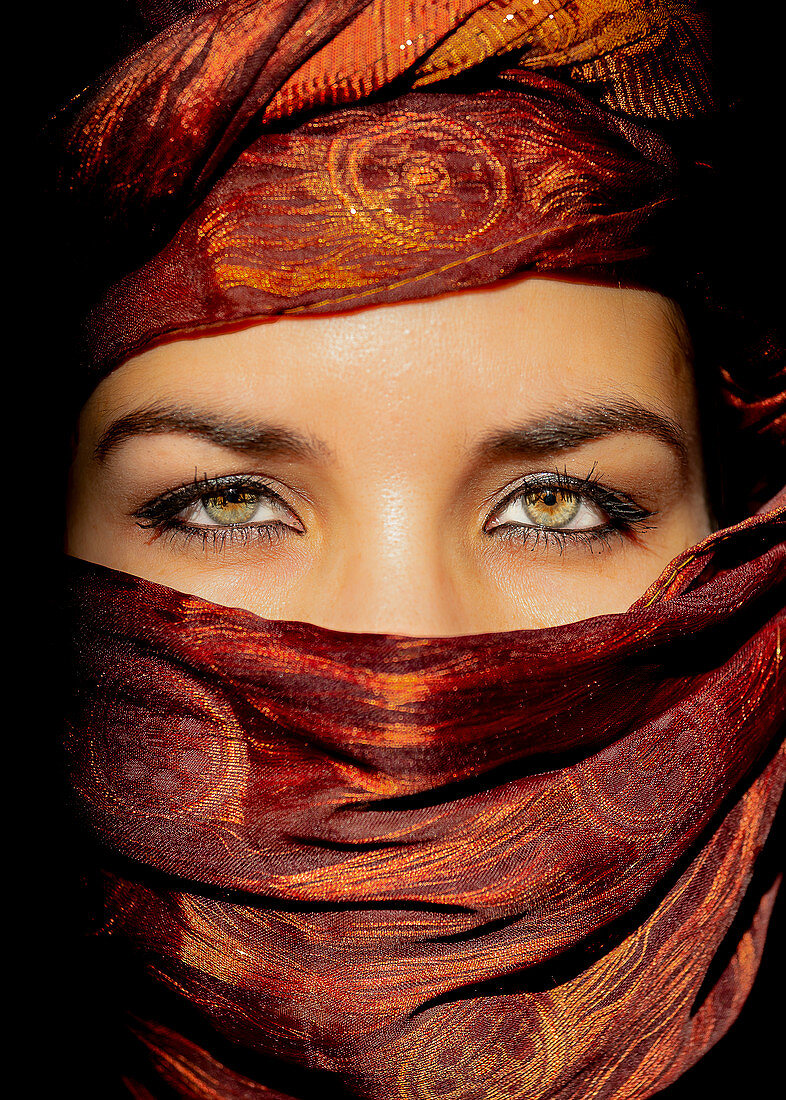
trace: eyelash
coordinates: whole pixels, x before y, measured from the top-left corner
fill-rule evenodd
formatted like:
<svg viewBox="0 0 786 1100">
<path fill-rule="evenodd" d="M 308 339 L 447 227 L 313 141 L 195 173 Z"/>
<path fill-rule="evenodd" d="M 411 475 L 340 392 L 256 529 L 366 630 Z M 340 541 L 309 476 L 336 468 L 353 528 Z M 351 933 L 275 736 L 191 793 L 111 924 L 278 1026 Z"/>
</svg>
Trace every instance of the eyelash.
<svg viewBox="0 0 786 1100">
<path fill-rule="evenodd" d="M 572 477 L 566 470 L 528 476 L 525 483 L 498 502 L 493 509 L 493 514 L 525 497 L 535 489 L 555 491 L 591 501 L 609 515 L 609 522 L 599 527 L 573 530 L 510 524 L 501 525 L 486 533 L 499 538 L 516 542 L 521 546 L 528 545 L 533 549 L 555 547 L 561 554 L 569 544 L 586 546 L 591 550 L 605 548 L 615 539 L 620 541 L 636 532 L 653 529 L 647 522 L 657 514 L 653 511 L 647 510 L 625 495 L 609 489 L 600 482 L 594 466 L 583 479 Z"/>
<path fill-rule="evenodd" d="M 246 475 L 232 475 L 218 478 L 195 477 L 193 483 L 170 491 L 141 506 L 132 513 L 139 527 L 154 531 L 156 538 L 179 539 L 188 546 L 195 538 L 205 547 L 221 552 L 227 542 L 247 545 L 253 540 L 265 541 L 269 544 L 284 537 L 287 530 L 296 535 L 301 534 L 280 521 L 260 524 L 201 526 L 181 521 L 177 518 L 179 513 L 202 498 L 231 488 L 249 490 L 287 507 L 281 497 L 265 479 Z"/>
<path fill-rule="evenodd" d="M 503 524 L 484 532 L 489 536 L 533 547 L 554 547 L 562 554 L 568 544 L 582 544 L 591 548 L 607 546 L 614 538 L 621 539 L 637 530 L 648 530 L 647 521 L 656 514 L 644 509 L 628 497 L 602 486 L 593 467 L 584 478 L 571 477 L 566 470 L 529 476 L 523 484 L 496 503 L 489 518 L 502 509 L 511 505 L 535 489 L 556 491 L 591 501 L 609 515 L 609 523 L 594 528 L 567 530 L 525 525 Z M 265 541 L 268 545 L 291 534 L 302 534 L 279 520 L 268 523 L 206 526 L 191 524 L 178 519 L 178 514 L 202 498 L 231 488 L 249 490 L 288 507 L 266 479 L 245 475 L 232 475 L 218 478 L 196 477 L 192 483 L 165 493 L 135 510 L 133 514 L 139 527 L 154 531 L 156 538 L 178 539 L 189 545 L 195 538 L 205 547 L 221 553 L 227 542 L 247 545 L 253 540 Z"/>
</svg>

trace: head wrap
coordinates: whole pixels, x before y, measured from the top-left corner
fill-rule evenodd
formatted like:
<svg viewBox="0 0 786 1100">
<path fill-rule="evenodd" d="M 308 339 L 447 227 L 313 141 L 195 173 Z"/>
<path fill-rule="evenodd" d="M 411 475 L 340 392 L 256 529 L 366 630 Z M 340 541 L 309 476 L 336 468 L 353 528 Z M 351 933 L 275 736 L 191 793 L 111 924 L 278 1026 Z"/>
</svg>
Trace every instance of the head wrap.
<svg viewBox="0 0 786 1100">
<path fill-rule="evenodd" d="M 783 500 L 683 553 L 630 611 L 557 628 L 438 640 L 345 634 L 302 624 L 271 622 L 84 562 L 70 566 L 76 689 L 67 750 L 76 811 L 95 847 L 103 888 L 96 940 L 128 955 L 150 980 L 131 1009 L 137 1064 L 118 1067 L 131 1096 L 224 1100 L 342 1095 L 367 1100 L 644 1099 L 672 1082 L 722 1035 L 740 1010 L 757 968 L 776 889 L 753 874 L 784 783 Z M 65 112 L 60 184 L 86 266 L 97 270 L 82 331 L 81 357 L 92 384 L 135 352 L 171 336 L 273 314 L 330 311 L 484 285 L 522 270 L 655 282 L 654 246 L 680 193 L 679 162 L 662 135 L 663 123 L 700 113 L 709 103 L 705 22 L 691 5 L 665 0 L 470 0 L 449 4 L 417 0 L 225 0 L 219 3 L 145 1 L 138 46 Z"/>
<path fill-rule="evenodd" d="M 174 332 L 274 314 L 342 309 L 491 283 L 512 272 L 567 270 L 616 278 L 640 270 L 677 194 L 676 159 L 665 141 L 635 117 L 682 117 L 708 104 L 704 22 L 685 5 L 663 0 L 630 3 L 542 0 L 463 0 L 453 4 L 391 0 L 281 0 L 271 3 L 230 0 L 194 6 L 111 70 L 86 104 L 73 104 L 61 172 L 78 249 L 95 246 L 103 284 L 85 322 L 83 355 L 92 373 L 102 373 L 135 351 Z M 473 72 L 483 63 L 494 65 L 495 77 L 473 88 Z M 581 92 L 581 86 L 601 90 L 598 104 Z M 552 78 L 569 71 L 576 87 Z"/>
</svg>

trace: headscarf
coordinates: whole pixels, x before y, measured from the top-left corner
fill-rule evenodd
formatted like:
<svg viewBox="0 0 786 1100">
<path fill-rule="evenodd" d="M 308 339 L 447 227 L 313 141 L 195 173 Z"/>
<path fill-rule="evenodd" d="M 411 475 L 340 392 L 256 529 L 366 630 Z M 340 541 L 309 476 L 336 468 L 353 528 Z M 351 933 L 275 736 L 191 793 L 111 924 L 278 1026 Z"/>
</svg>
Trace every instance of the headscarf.
<svg viewBox="0 0 786 1100">
<path fill-rule="evenodd" d="M 136 1061 L 118 1068 L 130 1096 L 291 1100 L 325 1094 L 373 1100 L 643 1098 L 656 1094 L 694 1063 L 732 1024 L 756 975 L 776 888 L 754 874 L 784 784 L 784 497 L 682 553 L 629 611 L 560 627 L 439 640 L 356 634 L 262 619 L 98 566 L 72 562 L 67 603 L 73 618 L 75 697 L 66 749 L 76 814 L 94 846 L 103 899 L 96 938 L 127 956 L 147 980 L 128 1014 Z M 526 269 L 656 283 L 654 246 L 680 193 L 679 163 L 662 134 L 663 120 L 693 116 L 708 105 L 705 23 L 689 4 L 665 2 L 363 0 L 191 3 L 141 5 L 149 36 L 70 109 L 60 183 L 101 278 L 85 315 L 81 355 L 92 384 L 137 351 L 182 333 L 273 314 L 331 311 L 487 284 Z"/>
<path fill-rule="evenodd" d="M 84 361 L 95 378 L 134 352 L 173 333 L 275 314 L 332 311 L 486 284 L 523 269 L 631 277 L 651 257 L 652 244 L 677 197 L 676 159 L 666 142 L 635 119 L 689 116 L 708 104 L 706 27 L 693 10 L 667 0 L 634 3 L 539 0 L 464 0 L 452 4 L 408 0 L 278 0 L 274 3 L 230 0 L 195 5 L 112 69 L 84 105 L 79 98 L 68 113 L 61 187 L 68 195 L 78 248 L 96 247 L 102 284 L 84 323 Z M 477 86 L 477 69 L 492 64 L 496 75 Z M 598 88 L 599 103 L 582 94 L 582 88 Z M 568 71 L 571 83 L 553 79 Z"/>
</svg>

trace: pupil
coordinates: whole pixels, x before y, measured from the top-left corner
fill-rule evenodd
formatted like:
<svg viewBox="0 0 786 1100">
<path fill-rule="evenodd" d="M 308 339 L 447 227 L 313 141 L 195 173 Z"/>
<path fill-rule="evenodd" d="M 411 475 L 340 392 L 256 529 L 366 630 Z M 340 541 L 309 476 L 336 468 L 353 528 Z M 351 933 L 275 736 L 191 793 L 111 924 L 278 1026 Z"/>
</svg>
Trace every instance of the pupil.
<svg viewBox="0 0 786 1100">
<path fill-rule="evenodd" d="M 556 494 L 552 491 L 548 491 L 543 494 L 542 499 L 543 503 L 547 506 L 552 507 L 557 504 L 557 498 Z"/>
<path fill-rule="evenodd" d="M 242 489 L 227 489 L 213 498 L 219 508 L 226 508 L 241 504 L 245 504 L 249 502 L 249 494 Z"/>
</svg>

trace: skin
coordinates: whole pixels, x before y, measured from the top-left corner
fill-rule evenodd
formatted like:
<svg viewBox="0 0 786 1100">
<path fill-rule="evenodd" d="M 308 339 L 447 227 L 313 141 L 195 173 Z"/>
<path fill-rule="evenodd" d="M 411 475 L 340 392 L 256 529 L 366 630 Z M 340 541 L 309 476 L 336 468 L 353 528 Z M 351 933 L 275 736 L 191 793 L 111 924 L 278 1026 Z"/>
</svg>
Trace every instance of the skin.
<svg viewBox="0 0 786 1100">
<path fill-rule="evenodd" d="M 674 556 L 711 532 L 687 339 L 676 306 L 652 292 L 526 276 L 484 289 L 334 315 L 277 318 L 218 333 L 173 340 L 133 357 L 100 383 L 81 413 L 71 480 L 67 548 L 69 553 L 223 604 L 246 608 L 264 617 L 306 621 L 339 630 L 422 636 L 448 636 L 554 625 L 628 609 Z M 272 537 L 260 537 L 257 526 L 218 527 L 198 499 L 180 513 L 180 521 L 199 525 L 195 531 L 149 527 L 149 502 L 170 490 L 229 475 L 262 477 L 284 505 L 251 496 L 255 522 L 280 522 Z M 609 511 L 563 479 L 585 480 L 591 472 L 595 483 L 653 514 L 634 527 L 598 536 L 598 525 L 608 525 Z M 532 524 L 545 516 L 543 501 L 510 503 L 512 491 L 524 485 L 562 494 L 547 521 L 580 507 L 581 533 L 545 534 Z M 260 431 L 269 425 L 308 437 L 313 454 L 281 453 Z M 493 434 L 523 428 L 526 435 L 520 450 L 478 450 Z M 609 409 L 629 411 L 622 427 L 600 433 Z M 184 429 L 184 419 L 213 425 L 211 441 Z M 588 440 L 572 428 L 590 408 L 595 421 Z M 155 420 L 165 408 L 177 415 L 177 426 Z M 646 414 L 662 418 L 668 430 L 654 432 Z M 216 515 L 216 491 L 207 501 Z"/>
</svg>

